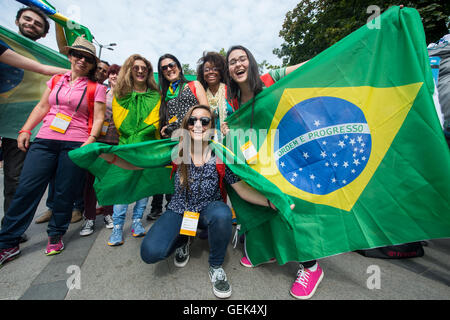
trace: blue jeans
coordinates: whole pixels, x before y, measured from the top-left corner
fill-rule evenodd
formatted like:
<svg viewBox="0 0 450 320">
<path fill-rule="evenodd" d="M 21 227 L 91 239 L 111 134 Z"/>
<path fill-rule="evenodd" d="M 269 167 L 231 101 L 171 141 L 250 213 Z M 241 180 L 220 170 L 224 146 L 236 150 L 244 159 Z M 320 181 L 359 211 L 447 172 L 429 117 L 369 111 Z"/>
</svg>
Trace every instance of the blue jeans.
<svg viewBox="0 0 450 320">
<path fill-rule="evenodd" d="M 85 177 L 84 170 L 74 164 L 68 156 L 68 152 L 81 146 L 81 142 L 64 141 L 43 139 L 35 139 L 27 152 L 17 189 L 9 208 L 5 214 L 0 234 L 0 248 L 9 248 L 18 245 L 21 237 L 31 223 L 37 208 L 50 180 L 55 177 L 55 198 L 52 215 L 48 225 L 47 232 L 49 236 L 64 235 L 68 228 L 72 214 L 72 205 L 74 201 L 74 195 L 78 186 L 83 184 Z"/>
<path fill-rule="evenodd" d="M 114 225 L 119 225 L 123 226 L 125 222 L 126 214 L 129 204 L 122 204 L 118 205 L 114 205 L 113 208 L 113 213 L 112 217 L 114 222 Z M 140 200 L 136 201 L 135 205 L 133 209 L 133 214 L 132 219 L 141 219 L 146 208 L 148 201 L 148 197 Z"/>
<path fill-rule="evenodd" d="M 188 237 L 179 234 L 183 216 L 171 210 L 167 210 L 156 221 L 150 229 L 144 239 L 141 245 L 141 257 L 143 261 L 150 264 L 163 260 L 170 256 L 177 248 L 187 242 Z M 228 243 L 230 242 L 232 231 L 232 216 L 230 208 L 223 202 L 216 201 L 211 203 L 204 209 L 200 212 L 199 227 L 208 227 L 208 239 L 210 247 L 209 262 L 210 266 L 221 266 L 224 260 Z"/>
</svg>

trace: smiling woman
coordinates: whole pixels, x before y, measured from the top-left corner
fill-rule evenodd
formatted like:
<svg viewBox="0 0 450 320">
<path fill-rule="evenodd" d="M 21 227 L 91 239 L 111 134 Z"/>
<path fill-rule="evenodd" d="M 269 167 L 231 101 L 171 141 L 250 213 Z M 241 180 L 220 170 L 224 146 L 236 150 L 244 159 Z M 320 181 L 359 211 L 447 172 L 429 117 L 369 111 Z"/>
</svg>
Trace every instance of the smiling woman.
<svg viewBox="0 0 450 320">
<path fill-rule="evenodd" d="M 3 257 L 4 250 L 18 254 L 20 237 L 32 221 L 36 210 L 49 182 L 54 178 L 55 192 L 58 196 L 53 199 L 53 208 L 47 231 L 49 237 L 45 254 L 50 255 L 58 254 L 65 248 L 62 239 L 68 228 L 72 215 L 72 207 L 77 189 L 84 184 L 85 172 L 71 161 L 68 156 L 68 152 L 79 147 L 95 142 L 100 133 L 104 118 L 105 108 L 105 94 L 106 88 L 90 80 L 87 75 L 94 73 L 97 62 L 95 48 L 90 42 L 82 38 L 77 38 L 71 47 L 64 48 L 69 52 L 69 59 L 71 63 L 71 71 L 64 74 L 52 77 L 47 83 L 48 87 L 43 94 L 41 99 L 32 111 L 19 134 L 17 141 L 19 149 L 27 153 L 21 175 L 19 184 L 13 199 L 5 215 L 0 233 L 0 248 Z M 31 131 L 42 121 L 43 123 L 34 142 L 30 145 Z M 92 123 L 91 129 L 88 123 Z"/>
<path fill-rule="evenodd" d="M 198 62 L 197 73 L 197 79 L 202 84 L 206 91 L 208 102 L 215 115 L 217 120 L 216 127 L 220 130 L 221 126 L 228 115 L 233 112 L 231 105 L 227 101 L 227 87 L 225 83 L 227 82 L 227 73 L 225 69 L 226 64 L 225 57 L 216 52 L 205 52 Z"/>
<path fill-rule="evenodd" d="M 152 140 L 159 138 L 159 126 L 158 117 L 161 100 L 161 95 L 154 79 L 152 63 L 142 56 L 137 54 L 132 54 L 124 63 L 120 70 L 114 90 L 114 98 L 112 103 L 113 119 L 119 135 L 119 145 L 132 144 Z M 113 208 L 113 230 L 108 241 L 108 245 L 115 246 L 123 244 L 123 228 L 128 208 L 128 204 L 116 204 Z M 139 237 L 143 236 L 146 232 L 141 222 L 142 217 L 147 205 L 148 197 L 137 201 L 133 209 L 132 224 L 132 236 Z"/>
</svg>

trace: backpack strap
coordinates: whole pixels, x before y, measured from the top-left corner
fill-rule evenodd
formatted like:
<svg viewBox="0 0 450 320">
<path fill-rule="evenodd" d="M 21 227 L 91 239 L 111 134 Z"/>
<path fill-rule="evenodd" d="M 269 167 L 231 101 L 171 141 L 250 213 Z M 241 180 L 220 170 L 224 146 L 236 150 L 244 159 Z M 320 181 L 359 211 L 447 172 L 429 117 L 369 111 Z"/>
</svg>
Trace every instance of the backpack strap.
<svg viewBox="0 0 450 320">
<path fill-rule="evenodd" d="M 170 179 L 174 178 L 173 177 L 174 171 L 175 173 L 177 169 L 177 165 L 176 163 L 172 161 L 171 163 L 172 167 L 171 173 L 170 175 Z"/>
<path fill-rule="evenodd" d="M 219 188 L 224 202 L 227 203 L 227 193 L 226 189 L 224 185 L 225 169 L 225 165 L 218 156 L 217 158 L 216 156 L 216 169 L 218 173 L 219 177 Z"/>
<path fill-rule="evenodd" d="M 52 79 L 51 88 L 49 89 L 53 90 L 53 89 L 58 82 L 59 82 L 63 75 L 64 74 L 59 74 L 55 75 Z"/>
<path fill-rule="evenodd" d="M 191 91 L 197 99 L 198 100 L 197 94 L 196 93 L 196 89 L 195 82 L 193 81 L 189 82 L 188 81 L 188 85 Z"/>
<path fill-rule="evenodd" d="M 93 122 L 94 112 L 95 94 L 97 86 L 97 83 L 93 81 L 89 80 L 88 81 L 87 88 L 87 92 L 88 112 L 89 116 L 88 117 L 88 130 L 89 134 L 91 133 Z"/>
<path fill-rule="evenodd" d="M 267 73 L 261 76 L 260 77 L 260 78 L 264 84 L 267 88 L 274 84 L 275 82 L 269 73 Z"/>
</svg>

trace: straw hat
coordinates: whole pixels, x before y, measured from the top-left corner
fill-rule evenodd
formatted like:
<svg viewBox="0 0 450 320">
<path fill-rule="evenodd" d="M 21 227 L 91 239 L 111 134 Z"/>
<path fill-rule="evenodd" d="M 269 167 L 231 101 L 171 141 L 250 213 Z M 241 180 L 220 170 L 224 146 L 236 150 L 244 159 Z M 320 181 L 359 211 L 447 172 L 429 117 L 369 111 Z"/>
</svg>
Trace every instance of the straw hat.
<svg viewBox="0 0 450 320">
<path fill-rule="evenodd" d="M 75 41 L 73 42 L 72 46 L 65 46 L 62 51 L 65 55 L 69 55 L 68 54 L 71 49 L 88 53 L 94 56 L 99 63 L 100 59 L 96 56 L 96 49 L 94 45 L 89 41 L 83 37 L 79 36 L 81 37 L 77 37 Z"/>
</svg>

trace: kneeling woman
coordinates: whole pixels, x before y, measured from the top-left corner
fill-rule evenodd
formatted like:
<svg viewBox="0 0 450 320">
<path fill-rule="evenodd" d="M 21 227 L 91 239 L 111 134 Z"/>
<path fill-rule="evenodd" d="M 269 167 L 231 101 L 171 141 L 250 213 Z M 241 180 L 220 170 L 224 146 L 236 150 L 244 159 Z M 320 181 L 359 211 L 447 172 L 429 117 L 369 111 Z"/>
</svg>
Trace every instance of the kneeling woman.
<svg viewBox="0 0 450 320">
<path fill-rule="evenodd" d="M 174 175 L 175 191 L 167 210 L 153 225 L 144 239 L 141 248 L 141 257 L 147 263 L 155 263 L 165 259 L 175 252 L 175 265 L 179 267 L 185 266 L 189 259 L 189 237 L 179 234 L 185 212 L 192 212 L 199 213 L 199 224 L 208 227 L 208 238 L 210 247 L 209 260 L 209 275 L 213 285 L 213 293 L 220 298 L 228 298 L 231 294 L 232 290 L 222 266 L 232 231 L 232 214 L 230 208 L 223 202 L 219 184 L 219 175 L 217 169 L 216 157 L 209 147 L 208 143 L 214 131 L 215 117 L 208 106 L 198 105 L 191 108 L 184 118 L 181 126 L 185 131 L 184 137 L 188 137 L 188 141 L 180 140 L 179 155 L 181 162 Z M 271 206 L 275 209 L 268 199 L 234 175 L 229 168 L 225 167 L 224 180 L 246 201 L 263 206 Z M 111 154 L 102 154 L 101 157 L 125 169 L 138 169 L 124 160 L 116 157 Z"/>
</svg>

